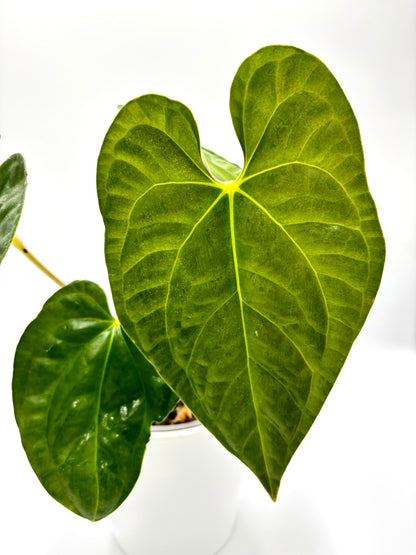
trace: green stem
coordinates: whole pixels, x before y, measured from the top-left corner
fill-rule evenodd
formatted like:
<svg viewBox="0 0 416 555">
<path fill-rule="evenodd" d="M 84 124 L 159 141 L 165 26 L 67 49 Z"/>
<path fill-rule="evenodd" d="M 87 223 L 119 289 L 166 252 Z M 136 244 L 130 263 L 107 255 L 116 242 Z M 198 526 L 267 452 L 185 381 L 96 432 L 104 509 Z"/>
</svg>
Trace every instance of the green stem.
<svg viewBox="0 0 416 555">
<path fill-rule="evenodd" d="M 44 266 L 25 246 L 18 236 L 14 236 L 12 243 L 15 248 L 16 248 L 40 270 L 47 276 L 57 284 L 58 286 L 63 287 L 65 284 Z"/>
</svg>

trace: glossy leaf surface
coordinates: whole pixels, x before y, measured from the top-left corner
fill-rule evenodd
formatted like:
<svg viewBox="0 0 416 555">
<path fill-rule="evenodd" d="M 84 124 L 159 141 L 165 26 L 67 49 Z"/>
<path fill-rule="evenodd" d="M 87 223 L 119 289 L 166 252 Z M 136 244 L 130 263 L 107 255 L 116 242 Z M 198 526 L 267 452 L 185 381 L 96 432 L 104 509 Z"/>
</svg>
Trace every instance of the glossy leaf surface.
<svg viewBox="0 0 416 555">
<path fill-rule="evenodd" d="M 91 520 L 99 520 L 117 508 L 130 492 L 139 475 L 146 444 L 149 438 L 151 421 L 163 419 L 176 401 L 174 395 L 124 333 L 118 322 L 110 315 L 104 293 L 97 285 L 86 281 L 73 283 L 61 289 L 47 301 L 40 313 L 24 332 L 16 352 L 13 382 L 13 397 L 16 418 L 24 447 L 31 465 L 46 490 L 61 503 L 76 513 Z"/>
<path fill-rule="evenodd" d="M 25 161 L 21 154 L 14 154 L 3 163 L 0 167 L 0 262 L 2 261 L 14 237 L 23 206 L 26 187 L 26 176 Z"/>
<path fill-rule="evenodd" d="M 241 171 L 209 151 L 201 151 L 197 127 L 190 111 L 180 103 L 153 94 L 129 102 L 116 117 L 105 138 L 98 164 L 98 192 L 106 229 L 106 259 L 118 316 L 129 334 L 169 384 L 215 436 L 255 472 L 271 496 L 275 498 L 283 471 L 321 408 L 372 305 L 380 281 L 384 259 L 384 242 L 373 201 L 367 187 L 359 130 L 353 112 L 335 78 L 318 59 L 296 48 L 273 46 L 258 51 L 241 65 L 232 84 L 230 104 L 234 126 L 246 161 Z"/>
</svg>

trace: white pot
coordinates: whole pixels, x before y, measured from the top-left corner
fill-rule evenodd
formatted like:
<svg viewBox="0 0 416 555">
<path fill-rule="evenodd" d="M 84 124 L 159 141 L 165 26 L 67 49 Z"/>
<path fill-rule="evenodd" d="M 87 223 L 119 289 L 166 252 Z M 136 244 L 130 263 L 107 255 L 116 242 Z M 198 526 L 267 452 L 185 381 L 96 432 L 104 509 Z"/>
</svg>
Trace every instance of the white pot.
<svg viewBox="0 0 416 555">
<path fill-rule="evenodd" d="M 127 555 L 182 555 L 186 553 L 193 555 L 213 555 L 226 541 L 230 535 L 236 514 L 238 493 L 241 474 L 241 463 L 234 457 L 197 421 L 184 424 L 152 427 L 151 438 L 146 451 L 139 479 L 131 494 L 111 518 L 116 539 Z"/>
</svg>

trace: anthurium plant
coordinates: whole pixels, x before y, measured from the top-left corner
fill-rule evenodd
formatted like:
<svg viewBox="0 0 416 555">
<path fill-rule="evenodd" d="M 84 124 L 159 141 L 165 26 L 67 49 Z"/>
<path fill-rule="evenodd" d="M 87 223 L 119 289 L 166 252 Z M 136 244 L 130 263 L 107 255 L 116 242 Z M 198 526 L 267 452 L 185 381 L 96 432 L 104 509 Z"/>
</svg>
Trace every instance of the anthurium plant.
<svg viewBox="0 0 416 555">
<path fill-rule="evenodd" d="M 386 251 L 376 209 L 367 185 L 360 134 L 352 109 L 334 76 L 316 57 L 294 47 L 268 46 L 246 59 L 238 70 L 231 87 L 230 106 L 233 124 L 245 157 L 242 168 L 201 147 L 196 122 L 186 105 L 155 94 L 138 97 L 122 107 L 106 134 L 98 160 L 97 177 L 98 196 L 105 227 L 105 253 L 117 319 L 110 314 L 104 292 L 94 283 L 79 280 L 59 289 L 25 331 L 15 353 L 13 396 L 16 418 L 29 461 L 46 490 L 66 507 L 91 520 L 99 520 L 115 510 L 128 495 L 138 478 L 152 422 L 162 420 L 180 398 L 215 437 L 255 473 L 273 500 L 289 461 L 318 414 L 373 303 L 380 282 Z M 14 235 L 25 182 L 24 165 L 13 171 L 19 159 L 12 158 L 1 167 L 1 247 L 3 256 Z"/>
</svg>

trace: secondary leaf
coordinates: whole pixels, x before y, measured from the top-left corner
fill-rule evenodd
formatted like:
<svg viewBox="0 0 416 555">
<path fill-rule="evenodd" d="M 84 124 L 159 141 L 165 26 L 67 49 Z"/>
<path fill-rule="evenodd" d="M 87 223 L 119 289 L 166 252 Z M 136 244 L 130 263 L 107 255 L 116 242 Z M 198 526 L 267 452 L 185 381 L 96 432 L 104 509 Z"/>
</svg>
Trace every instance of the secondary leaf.
<svg viewBox="0 0 416 555">
<path fill-rule="evenodd" d="M 16 352 L 13 381 L 13 398 L 16 418 L 24 447 L 31 465 L 45 489 L 57 500 L 72 511 L 91 520 L 99 520 L 117 508 L 130 492 L 138 477 L 152 421 L 163 419 L 176 401 L 176 397 L 127 337 L 118 323 L 110 314 L 104 292 L 92 282 L 79 281 L 62 288 L 47 301 L 40 313 L 24 332 Z"/>
<path fill-rule="evenodd" d="M 243 62 L 232 84 L 230 104 L 234 126 L 246 159 L 242 170 L 207 151 L 202 156 L 197 128 L 189 109 L 177 102 L 151 94 L 126 103 L 108 131 L 99 157 L 97 177 L 100 205 L 106 228 L 106 259 L 118 316 L 128 332 L 164 378 L 212 433 L 255 472 L 274 499 L 285 467 L 322 406 L 369 311 L 379 285 L 384 261 L 384 242 L 373 201 L 367 187 L 360 136 L 354 115 L 336 79 L 318 59 L 294 47 L 268 46 Z"/>
<path fill-rule="evenodd" d="M 26 179 L 27 175 L 25 167 L 25 161 L 21 154 L 14 154 L 3 163 L 0 167 L 0 262 L 2 261 L 13 239 L 21 213 L 23 206 L 24 198 L 26 187 Z"/>
</svg>

